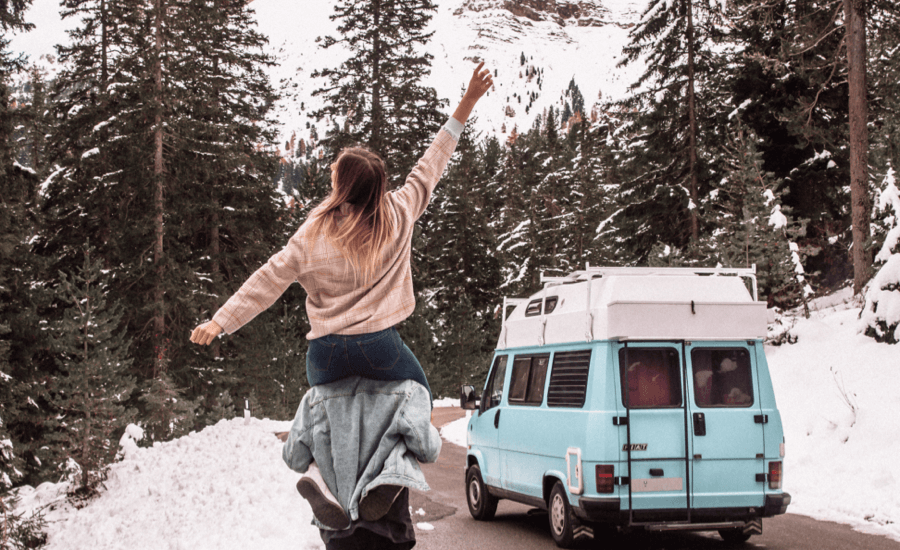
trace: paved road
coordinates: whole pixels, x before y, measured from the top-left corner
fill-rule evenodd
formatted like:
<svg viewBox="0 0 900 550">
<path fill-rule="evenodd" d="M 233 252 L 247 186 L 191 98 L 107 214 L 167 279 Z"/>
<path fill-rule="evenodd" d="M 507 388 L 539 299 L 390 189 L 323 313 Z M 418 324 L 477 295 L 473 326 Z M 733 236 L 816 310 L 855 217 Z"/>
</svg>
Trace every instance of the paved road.
<svg viewBox="0 0 900 550">
<path fill-rule="evenodd" d="M 422 509 L 425 515 L 414 514 L 414 522 L 425 522 L 435 526 L 433 531 L 417 529 L 418 550 L 465 550 L 476 548 L 504 550 L 556 549 L 549 532 L 547 515 L 526 506 L 501 500 L 495 519 L 489 522 L 478 522 L 471 517 L 466 506 L 464 487 L 465 448 L 445 442 L 438 463 L 422 466 L 432 491 L 426 493 L 413 492 L 410 503 L 414 511 Z M 900 543 L 886 538 L 857 533 L 845 525 L 818 521 L 803 516 L 788 514 L 764 520 L 764 535 L 752 537 L 741 549 L 792 550 L 900 550 Z M 633 533 L 595 541 L 583 541 L 580 547 L 591 548 L 641 550 L 686 550 L 721 549 L 726 547 L 716 533 Z M 462 416 L 462 410 L 451 408 L 435 408 L 433 421 L 436 426 L 441 426 Z"/>
</svg>

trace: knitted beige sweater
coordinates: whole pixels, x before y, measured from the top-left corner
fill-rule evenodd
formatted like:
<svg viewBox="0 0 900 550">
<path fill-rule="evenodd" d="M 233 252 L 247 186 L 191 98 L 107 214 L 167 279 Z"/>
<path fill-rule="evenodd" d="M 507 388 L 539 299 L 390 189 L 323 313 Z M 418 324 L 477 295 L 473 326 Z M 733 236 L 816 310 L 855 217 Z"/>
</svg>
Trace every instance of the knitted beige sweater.
<svg viewBox="0 0 900 550">
<path fill-rule="evenodd" d="M 230 335 L 274 303 L 294 280 L 299 282 L 308 293 L 306 309 L 312 327 L 306 338 L 312 339 L 331 334 L 361 334 L 375 332 L 394 326 L 411 315 L 415 306 L 410 264 L 411 244 L 414 224 L 428 206 L 432 192 L 456 147 L 457 138 L 449 131 L 449 123 L 438 134 L 429 148 L 413 169 L 400 189 L 387 193 L 387 205 L 393 215 L 396 232 L 395 240 L 386 248 L 382 264 L 370 286 L 359 287 L 352 268 L 339 251 L 322 237 L 308 234 L 308 223 L 303 223 L 284 248 L 253 274 L 229 300 L 214 314 L 213 320 Z"/>
</svg>

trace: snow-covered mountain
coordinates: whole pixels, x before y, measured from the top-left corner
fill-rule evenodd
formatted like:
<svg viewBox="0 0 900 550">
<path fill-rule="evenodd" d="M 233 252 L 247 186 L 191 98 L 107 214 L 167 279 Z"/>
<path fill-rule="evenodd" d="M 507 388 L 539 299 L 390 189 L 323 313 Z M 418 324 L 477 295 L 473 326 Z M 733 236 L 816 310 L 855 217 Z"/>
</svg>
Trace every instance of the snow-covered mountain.
<svg viewBox="0 0 900 550">
<path fill-rule="evenodd" d="M 622 47 L 628 42 L 628 29 L 636 22 L 647 0 L 442 0 L 431 23 L 434 36 L 426 48 L 435 57 L 429 84 L 437 90 L 439 97 L 449 100 L 448 112 L 455 106 L 477 60 L 496 70 L 495 89 L 477 106 L 477 129 L 503 137 L 516 128 L 520 131 L 530 128 L 536 116 L 552 105 L 561 105 L 562 95 L 573 79 L 584 97 L 586 112 L 602 99 L 621 98 L 635 78 L 638 67 L 618 68 Z M 328 35 L 336 36 L 336 24 L 329 19 L 335 3 L 316 0 L 253 0 L 251 6 L 256 12 L 260 31 L 270 39 L 268 48 L 279 64 L 270 70 L 273 85 L 283 96 L 274 114 L 281 123 L 281 149 L 293 134 L 300 138 L 309 134 L 308 126 L 317 122 L 308 116 L 323 100 L 311 95 L 323 82 L 310 76 L 318 68 L 338 66 L 348 55 L 337 46 L 326 50 L 319 47 L 319 38 Z M 59 0 L 35 0 L 26 17 L 37 26 L 32 32 L 14 37 L 9 50 L 28 54 L 32 62 L 47 67 L 50 75 L 54 74 L 54 45 L 68 41 L 64 30 L 75 25 L 75 21 L 59 21 Z"/>
<path fill-rule="evenodd" d="M 628 41 L 628 29 L 637 19 L 647 0 L 447 0 L 440 3 L 431 25 L 434 35 L 427 49 L 434 57 L 430 82 L 440 97 L 449 100 L 451 110 L 467 83 L 475 63 L 482 60 L 496 72 L 495 88 L 477 107 L 477 129 L 503 137 L 516 128 L 521 131 L 530 127 L 536 116 L 552 105 L 561 105 L 562 95 L 573 79 L 584 97 L 587 112 L 602 99 L 623 97 L 636 76 L 636 67 L 616 68 L 622 48 Z M 335 24 L 327 18 L 333 13 L 332 4 L 306 1 L 254 0 L 253 7 L 257 13 L 260 29 L 269 37 L 271 50 L 277 56 L 278 66 L 272 70 L 272 82 L 284 96 L 277 108 L 277 116 L 284 124 L 283 132 L 287 138 L 296 131 L 298 138 L 307 133 L 306 124 L 316 122 L 307 116 L 320 100 L 310 94 L 323 83 L 309 77 L 315 69 L 339 64 L 348 55 L 335 47 L 325 50 L 318 47 L 317 37 L 335 33 Z"/>
</svg>

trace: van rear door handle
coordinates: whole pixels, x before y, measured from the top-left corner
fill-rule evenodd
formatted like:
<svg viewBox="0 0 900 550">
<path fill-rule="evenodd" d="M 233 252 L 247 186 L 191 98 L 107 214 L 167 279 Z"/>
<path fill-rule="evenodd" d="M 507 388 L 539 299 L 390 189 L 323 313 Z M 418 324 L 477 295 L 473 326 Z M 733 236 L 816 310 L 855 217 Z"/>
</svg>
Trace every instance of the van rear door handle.
<svg viewBox="0 0 900 550">
<path fill-rule="evenodd" d="M 693 422 L 694 432 L 695 436 L 706 436 L 705 414 L 701 412 L 696 412 L 698 413 L 693 413 Z"/>
<path fill-rule="evenodd" d="M 500 414 L 501 410 L 498 410 L 495 415 L 494 422 L 495 429 L 499 427 L 499 422 Z"/>
</svg>

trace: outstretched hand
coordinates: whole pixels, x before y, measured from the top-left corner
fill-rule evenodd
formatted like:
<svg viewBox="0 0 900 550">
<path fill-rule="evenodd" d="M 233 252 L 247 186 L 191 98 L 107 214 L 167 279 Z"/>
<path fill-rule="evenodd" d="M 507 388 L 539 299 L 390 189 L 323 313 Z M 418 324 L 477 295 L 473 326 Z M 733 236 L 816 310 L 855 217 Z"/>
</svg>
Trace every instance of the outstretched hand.
<svg viewBox="0 0 900 550">
<path fill-rule="evenodd" d="M 208 345 L 224 330 L 214 321 L 210 321 L 196 327 L 192 333 L 190 339 L 191 342 L 202 345 Z"/>
<path fill-rule="evenodd" d="M 477 102 L 493 85 L 491 73 L 490 69 L 483 69 L 485 63 L 483 60 L 474 71 L 467 89 L 465 95 Z"/>
<path fill-rule="evenodd" d="M 485 63 L 481 62 L 474 71 L 465 93 L 459 105 L 453 114 L 453 118 L 464 124 L 467 120 L 473 108 L 478 101 L 493 85 L 491 71 L 483 68 Z"/>
</svg>

